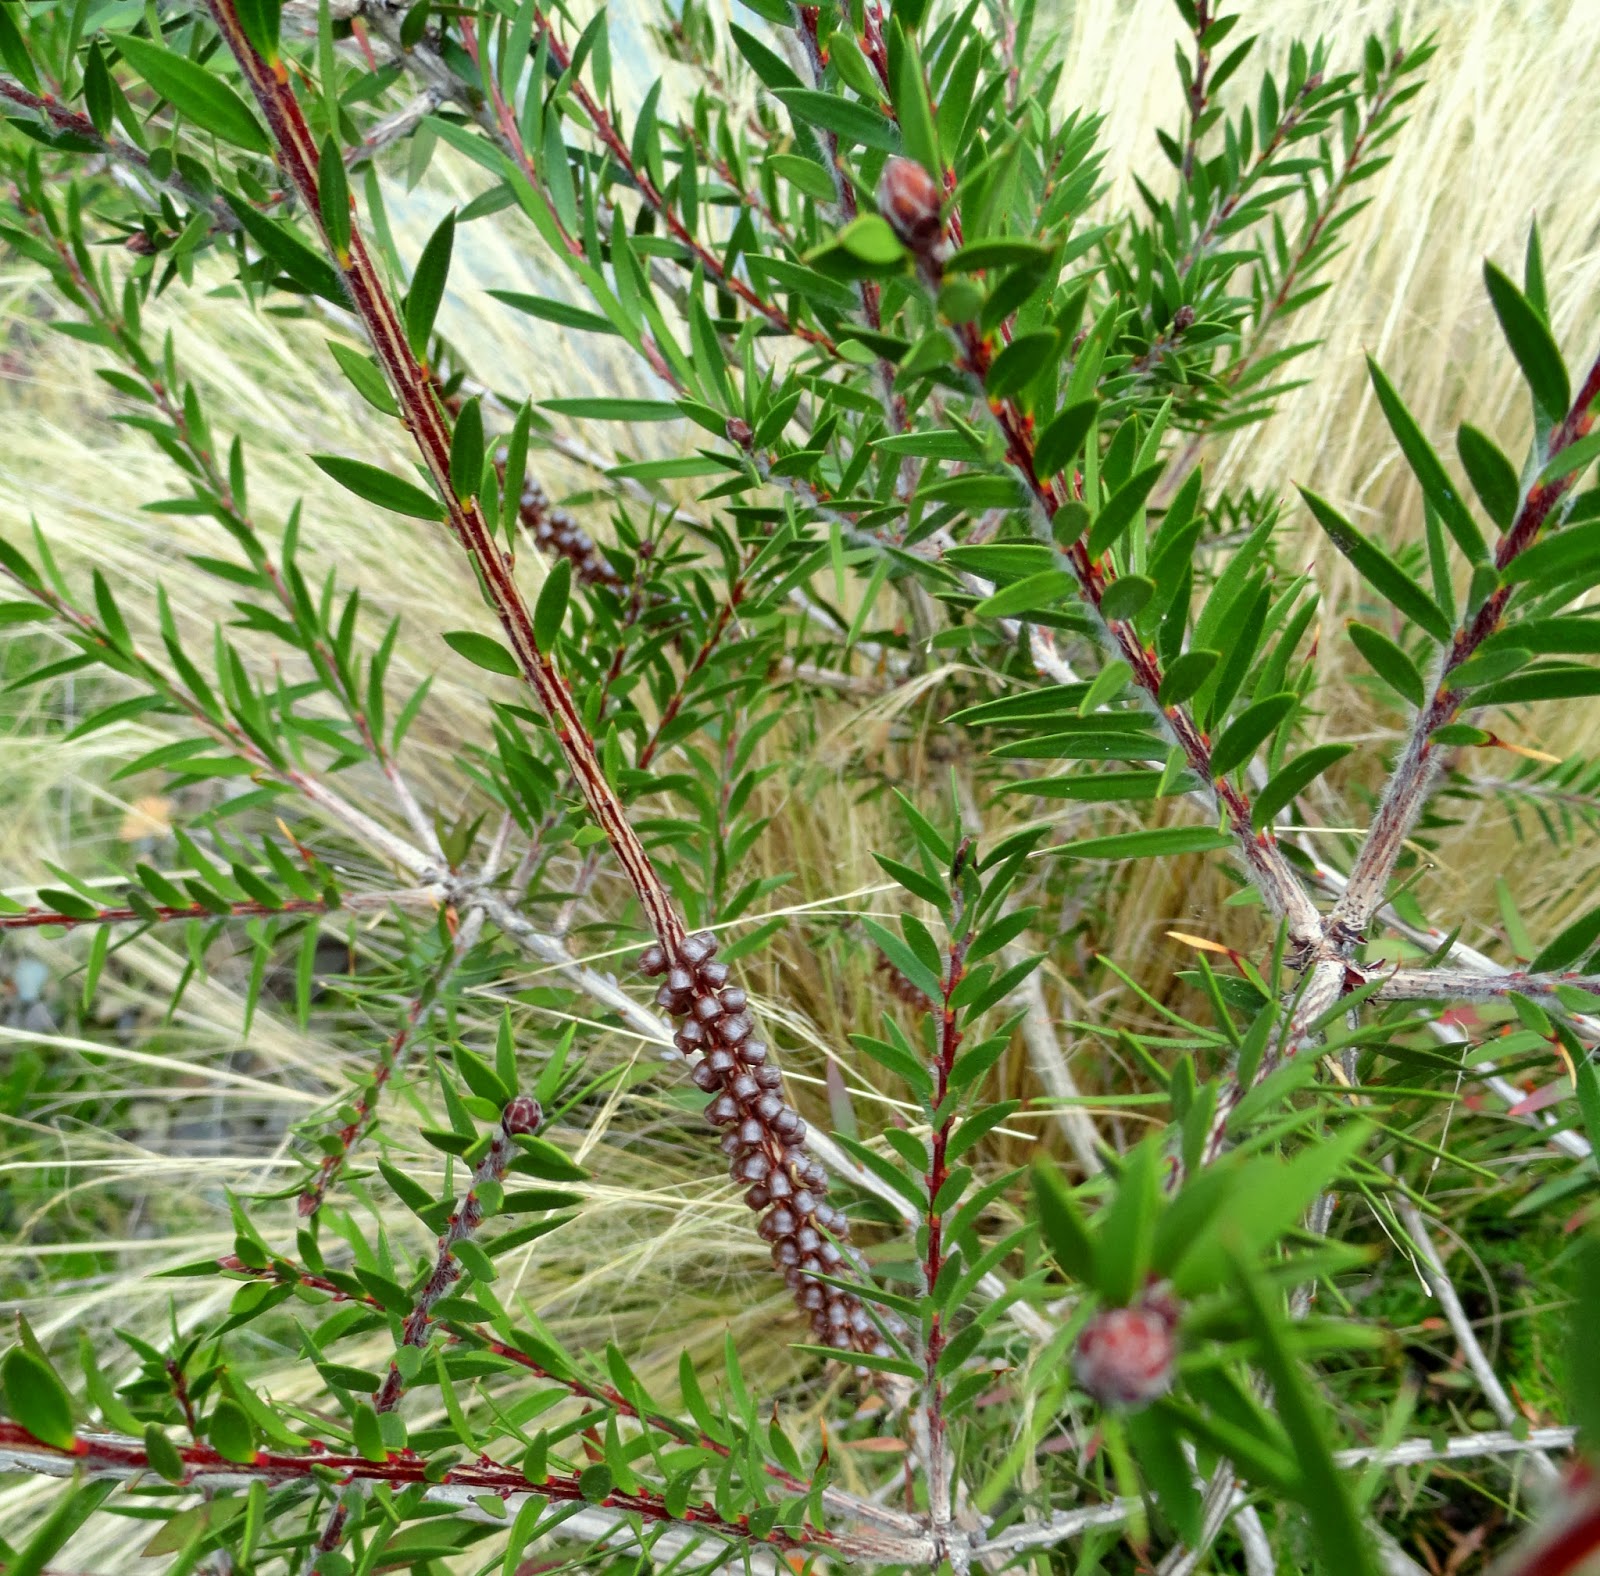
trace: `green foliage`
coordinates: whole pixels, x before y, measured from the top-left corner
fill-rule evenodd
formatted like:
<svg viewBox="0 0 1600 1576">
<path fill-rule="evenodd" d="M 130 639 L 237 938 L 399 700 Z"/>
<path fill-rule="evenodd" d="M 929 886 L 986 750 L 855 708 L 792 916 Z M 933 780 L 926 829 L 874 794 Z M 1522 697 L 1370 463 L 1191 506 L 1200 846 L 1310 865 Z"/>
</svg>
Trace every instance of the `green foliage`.
<svg viewBox="0 0 1600 1576">
<path fill-rule="evenodd" d="M 228 1199 L 233 1250 L 168 1273 L 232 1289 L 202 1322 L 85 1343 L 66 1382 L 25 1325 L 2 1367 L 8 1464 L 137 1476 L 149 1555 L 352 1574 L 550 1558 L 610 1569 L 626 1527 L 645 1570 L 766 1556 L 898 1569 L 1012 1556 L 1058 1511 L 1107 1506 L 1128 1536 L 1044 1556 L 1086 1571 L 1147 1568 L 1147 1545 L 1202 1539 L 1205 1483 L 1234 1484 L 1287 1569 L 1372 1570 L 1377 1519 L 1405 1531 L 1407 1495 L 1369 1514 L 1340 1447 L 1369 1441 L 1373 1374 L 1393 1379 L 1402 1328 L 1359 1302 L 1403 1202 L 1484 1177 L 1531 1209 L 1592 1184 L 1600 1102 L 1591 1056 L 1600 910 L 1506 920 L 1515 990 L 1418 905 L 1437 757 L 1496 743 L 1497 709 L 1596 692 L 1594 435 L 1550 326 L 1537 235 L 1522 289 L 1490 263 L 1485 287 L 1535 411 L 1520 466 L 1472 425 L 1456 436 L 1463 488 L 1388 373 L 1370 366 L 1376 399 L 1425 504 L 1424 541 L 1396 543 L 1304 487 L 1299 497 L 1361 583 L 1348 640 L 1393 699 L 1354 744 L 1320 734 L 1315 595 L 1278 499 L 1219 488 L 1194 461 L 1203 441 L 1265 418 L 1301 352 L 1286 326 L 1329 283 L 1359 186 L 1388 159 L 1432 46 L 1375 35 L 1358 63 L 1301 42 L 1268 63 L 1236 13 L 1180 0 L 1178 120 L 1130 215 L 1107 211 L 1097 122 L 1061 99 L 1061 43 L 1032 4 L 793 9 L 764 1 L 728 30 L 696 2 L 666 13 L 658 37 L 702 84 L 681 101 L 659 75 L 636 103 L 614 74 L 607 9 L 580 26 L 527 0 L 341 9 L 220 0 L 208 5 L 2 8 L 4 244 L 183 489 L 144 507 L 217 530 L 151 591 L 75 560 L 48 518 L 0 543 L 20 692 L 92 685 L 63 743 L 117 728 L 117 778 L 150 777 L 175 804 L 170 847 L 0 901 L 0 927 L 83 939 L 83 1016 L 130 936 L 169 925 L 184 939 L 169 1019 L 226 935 L 248 959 L 242 1037 L 269 1020 L 365 1041 L 367 1069 L 340 1099 L 280 1136 L 292 1170 L 279 1194 Z M 312 316 L 332 338 L 303 376 L 355 389 L 378 456 L 307 455 L 348 496 L 449 540 L 485 603 L 481 626 L 444 633 L 457 699 L 491 673 L 469 726 L 399 680 L 399 628 L 317 547 L 327 505 L 253 512 L 250 453 L 151 316 L 202 289 L 248 311 Z M 596 1140 L 617 1106 L 650 1111 L 651 1137 L 708 1115 L 802 1318 L 764 1308 L 713 1369 L 685 1352 L 674 1382 L 649 1369 L 585 1306 L 581 1341 L 558 1338 L 524 1293 L 578 1217 L 667 1192 L 611 1187 Z M 783 801 L 815 788 L 801 756 L 833 732 L 832 705 L 950 762 L 951 796 L 898 792 L 893 761 L 854 763 L 882 889 L 847 914 L 759 857 Z M 488 225 L 537 258 L 541 293 L 488 291 L 505 309 L 638 360 L 638 385 L 535 402 L 514 364 L 470 368 L 449 339 L 449 293 L 477 288 L 467 255 Z M 1172 937 L 1198 959 L 1151 989 L 1141 947 L 1102 926 L 1108 887 L 1172 860 L 1206 861 L 1227 904 Z M 1542 1063 L 1573 1069 L 1548 1152 L 1470 1156 L 1451 1119 Z M 475 191 L 419 248 L 397 246 L 383 206 L 390 172 L 418 183 L 441 146 L 470 160 Z M 813 1054 L 767 955 L 792 930 L 856 1057 L 783 1085 Z M 1364 804 L 1326 776 L 1357 749 L 1395 759 L 1369 828 L 1302 837 L 1314 790 Z M 103 1476 L 49 1506 L 6 1569 L 41 1570 L 115 1486 Z M 549 453 L 590 469 L 588 530 L 536 481 Z M 1515 778 L 1509 796 L 1596 799 L 1594 766 Z M 1099 1048 L 1124 1082 L 1076 1093 L 1060 1038 Z M 196 634 L 186 575 L 226 587 L 227 620 Z M 22 1066 L 4 1110 L 31 1123 L 57 1092 Z M 1464 996 L 1483 1007 L 1463 1049 L 1436 1004 Z M 656 1003 L 603 971 L 643 950 Z M 695 1081 L 638 1051 L 674 1033 Z M 1480 1422 L 1449 1398 L 1425 1418 L 1440 1433 Z M 296 1365 L 282 1393 L 257 1381 L 265 1351 Z M 1594 1431 L 1593 1376 L 1579 1354 L 1577 1419 Z M 1060 1123 L 1073 1169 L 1035 1153 Z M 788 1366 L 752 1365 L 747 1336 Z"/>
</svg>

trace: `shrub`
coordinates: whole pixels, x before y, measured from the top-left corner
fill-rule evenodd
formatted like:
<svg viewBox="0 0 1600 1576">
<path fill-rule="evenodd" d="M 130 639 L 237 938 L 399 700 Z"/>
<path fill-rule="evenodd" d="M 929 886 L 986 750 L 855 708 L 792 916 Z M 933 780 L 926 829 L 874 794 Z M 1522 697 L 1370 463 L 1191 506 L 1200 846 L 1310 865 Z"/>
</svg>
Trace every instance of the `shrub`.
<svg viewBox="0 0 1600 1576">
<path fill-rule="evenodd" d="M 243 1045 L 275 1021 L 371 1045 L 367 1073 L 339 1102 L 283 1135 L 292 1184 L 230 1199 L 232 1251 L 180 1265 L 171 1331 L 85 1337 L 71 1379 L 25 1324 L 4 1362 L 0 1467 L 75 1481 L 11 1541 L 8 1570 L 33 1574 L 92 1516 L 132 1515 L 182 1570 L 753 1566 L 985 1567 L 1410 1569 L 1406 1466 L 1461 1460 L 1502 1498 L 1553 1486 L 1596 1385 L 1580 1347 L 1559 1417 L 1506 1389 L 1435 1243 L 1439 1191 L 1488 1187 L 1487 1221 L 1547 1212 L 1594 1178 L 1598 908 L 1553 931 L 1507 907 L 1502 963 L 1423 910 L 1417 894 L 1442 784 L 1465 794 L 1473 751 L 1517 749 L 1524 705 L 1600 693 L 1586 594 L 1596 577 L 1599 362 L 1574 377 L 1551 333 L 1537 232 L 1518 281 L 1490 263 L 1483 284 L 1531 399 L 1522 463 L 1470 425 L 1455 440 L 1463 488 L 1382 367 L 1371 386 L 1425 507 L 1421 542 L 1383 542 L 1308 490 L 1298 501 L 1361 582 L 1360 616 L 1319 637 L 1316 583 L 1298 570 L 1291 500 L 1207 485 L 1201 442 L 1265 417 L 1296 370 L 1287 324 L 1325 286 L 1362 186 L 1390 157 L 1432 50 L 1391 31 L 1348 63 L 1309 43 L 1261 69 L 1234 13 L 1182 0 L 1181 122 L 1135 213 L 1103 215 L 1096 121 L 1058 104 L 1059 44 L 1031 5 L 812 7 L 759 0 L 727 26 L 688 0 L 656 29 L 680 73 L 625 92 L 607 10 L 576 19 L 525 0 L 224 0 L 157 6 L 90 1 L 0 9 L 7 246 L 37 277 L 55 327 L 94 348 L 123 425 L 149 438 L 184 480 L 150 512 L 217 528 L 150 593 L 69 555 L 45 519 L 0 546 L 31 688 L 75 680 L 92 699 L 70 737 L 128 729 L 120 776 L 155 775 L 174 817 L 152 857 L 68 870 L 0 922 L 80 939 L 82 1022 L 150 927 L 183 926 L 186 966 L 166 994 L 169 1019 L 212 970 L 241 982 Z M 365 402 L 368 448 L 308 456 L 356 510 L 403 515 L 473 577 L 485 610 L 436 660 L 473 676 L 478 715 L 457 717 L 396 671 L 400 626 L 327 551 L 316 509 L 263 519 L 244 436 L 223 434 L 160 311 L 204 291 L 332 335 L 304 377 Z M 743 1279 L 760 1325 L 654 1373 L 593 1308 L 558 1332 L 522 1292 L 581 1221 L 636 1231 L 599 1135 L 625 1102 L 654 1103 L 638 1145 L 709 1127 L 787 1305 Z M 858 785 L 885 881 L 874 913 L 772 905 L 790 880 L 752 857 L 836 720 L 909 716 L 949 764 L 949 795 L 901 792 L 891 763 Z M 470 367 L 436 327 L 445 293 L 486 232 L 539 252 L 546 293 L 492 292 L 583 356 L 637 357 L 637 383 L 533 403 L 510 367 Z M 1162 979 L 1095 918 L 1136 862 L 1207 861 L 1227 899 L 1172 935 L 1193 963 Z M 1318 640 L 1346 639 L 1369 669 L 1385 784 L 1365 816 L 1353 742 L 1314 742 Z M 816 1063 L 766 955 L 783 933 L 848 1005 L 849 1061 L 830 1048 L 820 1099 L 794 1077 Z M 405 256 L 387 211 L 435 158 L 465 160 L 475 194 Z M 1471 1382 L 1436 1393 L 1407 1371 L 1421 1278 Z M 1038 970 L 1085 940 L 1098 999 L 1079 1016 L 1051 1001 Z M 550 455 L 591 468 L 593 518 L 555 506 L 535 470 Z M 1547 1291 L 1594 1269 L 1552 1229 L 1530 1244 Z M 1106 1049 L 1101 1093 L 1084 1095 L 1066 1036 Z M 614 463 L 573 436 L 573 422 L 608 423 L 633 456 Z M 207 629 L 188 605 L 209 579 L 232 606 Z M 1307 824 L 1331 792 L 1360 835 Z M 727 1271 L 685 1260 L 676 1298 Z"/>
</svg>

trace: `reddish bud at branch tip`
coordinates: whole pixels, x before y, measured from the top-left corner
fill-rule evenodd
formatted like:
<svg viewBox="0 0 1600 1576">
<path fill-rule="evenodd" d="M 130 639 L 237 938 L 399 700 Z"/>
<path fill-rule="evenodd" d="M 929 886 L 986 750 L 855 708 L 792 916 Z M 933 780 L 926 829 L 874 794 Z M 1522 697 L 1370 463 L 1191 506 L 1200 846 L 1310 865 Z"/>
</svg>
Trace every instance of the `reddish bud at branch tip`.
<svg viewBox="0 0 1600 1576">
<path fill-rule="evenodd" d="M 916 160 L 894 155 L 886 162 L 878 189 L 877 202 L 880 212 L 905 246 L 920 257 L 930 256 L 943 238 L 941 211 L 943 193 L 931 175 Z"/>
<path fill-rule="evenodd" d="M 1105 1309 L 1092 1316 L 1079 1335 L 1073 1355 L 1073 1374 L 1080 1387 L 1104 1407 L 1137 1407 L 1163 1395 L 1171 1388 L 1176 1350 L 1177 1305 L 1164 1289 L 1153 1289 L 1129 1306 Z"/>
<path fill-rule="evenodd" d="M 537 1100 L 527 1095 L 518 1095 L 506 1104 L 502 1113 L 502 1127 L 506 1133 L 512 1135 L 536 1133 L 542 1124 L 542 1108 Z"/>
</svg>

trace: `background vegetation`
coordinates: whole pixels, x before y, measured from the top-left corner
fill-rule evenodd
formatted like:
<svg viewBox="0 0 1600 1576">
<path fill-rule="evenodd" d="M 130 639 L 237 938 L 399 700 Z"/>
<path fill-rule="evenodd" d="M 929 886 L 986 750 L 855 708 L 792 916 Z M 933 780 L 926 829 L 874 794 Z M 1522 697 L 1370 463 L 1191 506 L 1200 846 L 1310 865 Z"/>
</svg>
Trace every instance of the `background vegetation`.
<svg viewBox="0 0 1600 1576">
<path fill-rule="evenodd" d="M 153 1277 L 236 1245 L 228 1199 L 296 1184 L 300 1140 L 365 1072 L 410 988 L 392 929 L 346 913 L 304 957 L 276 955 L 246 1035 L 250 950 L 215 945 L 196 969 L 182 933 L 154 928 L 115 950 L 83 1007 L 84 934 L 0 933 L 0 1294 L 50 1347 L 123 1329 L 147 1342 L 207 1330 L 226 1315 L 235 1284 Z M 1600 98 L 1577 89 L 1600 73 L 1600 11 L 1588 4 L 1416 2 L 1397 8 L 1400 35 L 1438 48 L 1393 159 L 1371 177 L 1326 291 L 1294 318 L 1293 339 L 1318 341 L 1267 421 L 1204 442 L 1208 486 L 1279 499 L 1303 483 L 1398 551 L 1423 540 L 1421 499 L 1375 399 L 1364 355 L 1388 367 L 1435 443 L 1469 420 L 1517 456 L 1526 444 L 1526 393 L 1481 285 L 1484 256 L 1518 275 L 1532 217 L 1543 234 L 1551 329 L 1573 363 L 1592 353 L 1600 286 Z M 854 1405 L 851 1377 L 773 1337 L 789 1306 L 735 1187 L 716 1178 L 684 1079 L 661 1076 L 661 1046 L 614 1024 L 601 1030 L 546 969 L 500 957 L 450 1003 L 454 1035 L 483 1046 L 512 995 L 524 1033 L 557 1048 L 574 1023 L 589 1091 L 572 1155 L 588 1172 L 574 1216 L 502 1277 L 559 1338 L 594 1351 L 615 1340 L 647 1386 L 673 1386 L 682 1350 L 706 1366 L 731 1336 L 750 1385 L 782 1398 L 797 1430 Z M 932 697 L 979 684 L 959 652 L 879 696 L 808 694 L 808 713 L 766 736 L 747 819 L 765 821 L 721 892 L 763 882 L 737 937 L 757 938 L 741 966 L 809 1120 L 866 1136 L 892 1120 L 902 1093 L 850 1044 L 902 990 L 862 927 L 905 906 L 871 854 L 905 838 L 891 785 L 922 807 L 948 803 L 955 740 Z M 252 510 L 277 521 L 304 498 L 307 567 L 361 587 L 369 628 L 402 618 L 390 672 L 397 694 L 433 680 L 406 747 L 408 776 L 447 828 L 484 811 L 454 763 L 491 740 L 482 671 L 441 644 L 444 632 L 482 626 L 481 604 L 445 533 L 364 504 L 304 464 L 306 453 L 353 453 L 402 473 L 412 460 L 403 430 L 379 421 L 326 366 L 327 326 L 182 288 L 146 309 L 153 342 L 168 328 L 214 427 L 247 443 Z M 182 628 L 203 644 L 231 603 L 225 583 L 171 572 L 184 553 L 216 551 L 213 522 L 141 507 L 182 490 L 167 458 L 126 425 L 100 349 L 60 333 L 32 262 L 0 261 L 0 534 L 17 541 L 40 518 L 70 579 L 100 569 L 147 636 L 160 577 Z M 1160 1006 L 1199 1011 L 1191 936 L 1257 945 L 1259 916 L 1220 905 L 1230 888 L 1203 859 L 1132 863 L 1107 882 L 1057 897 L 1040 986 L 1066 1065 L 1021 1036 L 997 1070 L 994 1097 L 1028 1100 L 984 1154 L 995 1173 L 1043 1150 L 1080 1169 L 1083 1128 L 1048 1098 L 1075 1084 L 1100 1140 L 1124 1152 L 1150 1123 L 1151 1077 L 1111 1030 L 1154 1031 Z M 1595 903 L 1600 710 L 1591 700 L 1535 707 L 1507 750 L 1475 751 L 1420 832 L 1411 884 L 1418 910 L 1493 957 L 1521 959 Z M 1571 1231 L 1588 1195 L 1550 1181 L 1487 1101 L 1457 1107 L 1445 1141 L 1468 1164 L 1428 1191 L 1444 1261 L 1514 1405 L 1533 1424 L 1563 1420 Z M 170 735 L 137 717 L 75 737 L 74 726 L 108 696 L 92 673 L 0 694 L 0 863 L 6 894 L 28 903 L 63 870 L 109 881 L 138 859 L 181 865 L 171 826 L 194 806 L 157 773 L 117 774 Z M 575 340 L 496 303 L 489 288 L 557 296 L 570 289 L 556 265 L 491 216 L 459 248 L 438 325 L 468 367 L 537 399 L 660 393 L 614 340 Z M 1103 215 L 1126 209 L 1181 112 L 1171 53 L 1185 32 L 1169 0 L 1084 0 L 1052 7 L 1066 66 L 1056 97 L 1105 115 Z M 1350 1306 L 1393 1336 L 1382 1352 L 1353 1355 L 1339 1392 L 1347 1424 L 1375 1439 L 1398 1390 L 1416 1384 L 1416 1431 L 1496 1427 L 1432 1296 L 1370 1223 L 1351 1232 L 1379 1256 Z M 1381 1510 L 1411 1558 L 1434 1571 L 1481 1570 L 1523 1518 L 1523 1484 L 1500 1468 L 1437 1463 L 1396 1473 Z M 1378 742 L 1395 732 L 1395 702 L 1338 631 L 1372 596 L 1295 500 L 1277 556 L 1309 571 L 1321 599 L 1316 708 L 1304 737 Z M 612 508 L 572 445 L 612 454 L 613 425 L 557 419 L 568 454 L 535 443 L 529 471 L 601 541 L 613 540 Z M 469 162 L 444 150 L 410 189 L 399 164 L 384 165 L 390 218 L 405 257 L 482 184 Z M 1313 35 L 1349 60 L 1392 8 L 1287 0 L 1248 17 L 1264 60 Z M 1362 748 L 1319 783 L 1308 804 L 1345 869 L 1383 778 L 1380 752 Z M 632 101 L 661 73 L 667 99 L 698 81 L 631 6 L 612 17 L 619 97 Z M 866 1414 L 839 1438 L 834 1481 L 867 1493 L 896 1445 Z M 574 952 L 626 977 L 602 918 L 620 902 L 618 877 L 603 868 L 570 933 Z M 314 1403 L 317 1371 L 265 1337 L 249 1351 L 252 1380 L 285 1402 Z M 436 1182 L 443 1169 L 415 1134 L 438 1114 L 402 1093 L 384 1107 L 389 1152 Z M 72 1542 L 75 1569 L 140 1569 L 125 1526 L 101 1516 Z M 0 646 L 0 672 L 15 678 L 59 654 L 53 635 L 22 625 Z M 0 1534 L 28 1527 L 49 1497 L 36 1480 L 0 1486 Z M 682 431 L 639 426 L 616 451 L 631 459 L 678 451 Z M 550 867 L 552 890 L 569 890 L 585 867 L 581 845 Z M 387 1360 L 390 1336 L 380 1328 L 348 1362 Z M 1082 1444 L 1063 1430 L 1035 1441 L 1044 1459 Z M 349 791 L 376 806 L 383 784 L 370 773 Z M 1244 1558 L 1225 1537 L 1216 1569 Z"/>
</svg>

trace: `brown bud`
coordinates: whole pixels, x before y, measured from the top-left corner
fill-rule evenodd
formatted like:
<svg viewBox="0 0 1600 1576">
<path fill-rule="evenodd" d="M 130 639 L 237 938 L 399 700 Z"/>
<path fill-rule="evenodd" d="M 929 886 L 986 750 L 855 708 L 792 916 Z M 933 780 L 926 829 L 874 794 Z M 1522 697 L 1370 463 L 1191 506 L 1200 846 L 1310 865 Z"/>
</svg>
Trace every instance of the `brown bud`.
<svg viewBox="0 0 1600 1576">
<path fill-rule="evenodd" d="M 941 215 L 942 192 L 932 176 L 916 160 L 895 155 L 886 161 L 877 195 L 879 210 L 903 244 L 920 257 L 927 257 L 944 236 Z"/>
<path fill-rule="evenodd" d="M 1180 334 L 1185 332 L 1193 326 L 1196 319 L 1196 315 L 1193 307 L 1186 303 L 1178 308 L 1174 315 L 1172 327 L 1175 334 Z"/>
<path fill-rule="evenodd" d="M 506 1104 L 501 1115 L 502 1126 L 505 1132 L 512 1135 L 536 1133 L 542 1124 L 543 1114 L 539 1102 L 529 1095 L 518 1095 Z"/>
<path fill-rule="evenodd" d="M 1079 1385 L 1100 1404 L 1111 1407 L 1138 1407 L 1166 1393 L 1172 1385 L 1176 1345 L 1175 1332 L 1177 1309 L 1169 1297 L 1158 1293 L 1145 1296 L 1130 1306 L 1105 1309 L 1093 1316 L 1079 1334 L 1073 1356 L 1073 1373 Z"/>
<path fill-rule="evenodd" d="M 639 971 L 647 976 L 656 976 L 666 971 L 668 961 L 662 947 L 658 944 L 652 944 L 641 954 L 638 964 Z"/>
<path fill-rule="evenodd" d="M 738 447 L 748 450 L 753 443 L 753 430 L 747 422 L 738 417 L 730 417 L 726 423 L 725 429 L 727 438 Z"/>
</svg>

